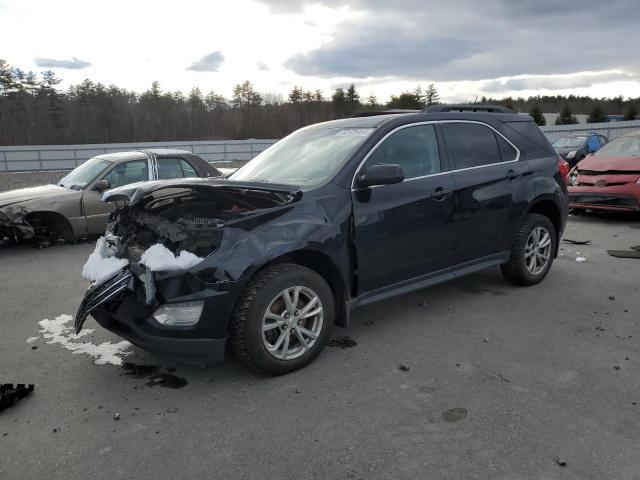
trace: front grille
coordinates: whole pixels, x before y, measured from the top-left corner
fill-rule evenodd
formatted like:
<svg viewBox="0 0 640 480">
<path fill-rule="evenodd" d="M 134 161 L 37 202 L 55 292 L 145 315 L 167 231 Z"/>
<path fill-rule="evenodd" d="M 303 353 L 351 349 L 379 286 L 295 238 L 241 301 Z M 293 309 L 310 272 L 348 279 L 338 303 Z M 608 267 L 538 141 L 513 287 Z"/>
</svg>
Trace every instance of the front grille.
<svg viewBox="0 0 640 480">
<path fill-rule="evenodd" d="M 127 287 L 132 277 L 131 271 L 126 267 L 109 276 L 101 282 L 91 286 L 87 291 L 83 300 L 76 314 L 74 327 L 77 334 L 79 333 L 86 318 L 91 312 L 100 305 L 108 301 L 117 299 Z"/>
<path fill-rule="evenodd" d="M 634 197 L 625 195 L 607 195 L 585 194 L 569 194 L 569 204 L 585 204 L 597 206 L 606 206 L 628 208 L 636 210 L 640 209 L 638 203 Z"/>
</svg>

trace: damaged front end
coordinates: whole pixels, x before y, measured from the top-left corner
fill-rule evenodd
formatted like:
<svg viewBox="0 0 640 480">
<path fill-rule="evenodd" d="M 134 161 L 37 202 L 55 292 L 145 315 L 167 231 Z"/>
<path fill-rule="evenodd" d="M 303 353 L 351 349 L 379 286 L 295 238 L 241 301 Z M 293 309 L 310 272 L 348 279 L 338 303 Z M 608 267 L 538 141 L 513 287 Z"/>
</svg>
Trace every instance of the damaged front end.
<svg viewBox="0 0 640 480">
<path fill-rule="evenodd" d="M 229 279 L 208 276 L 205 272 L 215 270 L 215 255 L 225 240 L 225 228 L 258 214 L 277 210 L 294 201 L 300 195 L 290 187 L 274 188 L 215 180 L 193 182 L 150 182 L 136 188 L 117 189 L 106 193 L 102 201 L 115 201 L 119 207 L 113 215 L 105 236 L 100 238 L 83 271 L 83 276 L 92 282 L 76 317 L 76 332 L 80 330 L 89 313 L 103 326 L 145 349 L 175 357 L 206 358 L 205 363 L 220 360 L 224 350 L 227 323 L 233 304 Z"/>
</svg>

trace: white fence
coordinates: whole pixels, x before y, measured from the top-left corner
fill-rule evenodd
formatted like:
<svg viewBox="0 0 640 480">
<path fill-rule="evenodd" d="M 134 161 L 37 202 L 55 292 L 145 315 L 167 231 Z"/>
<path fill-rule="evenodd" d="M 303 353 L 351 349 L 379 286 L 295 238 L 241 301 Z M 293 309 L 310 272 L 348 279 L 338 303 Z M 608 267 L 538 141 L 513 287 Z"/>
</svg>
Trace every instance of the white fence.
<svg viewBox="0 0 640 480">
<path fill-rule="evenodd" d="M 277 141 L 270 139 L 251 140 L 164 142 L 71 145 L 25 146 L 0 147 L 0 172 L 58 170 L 70 170 L 81 164 L 88 159 L 101 154 L 141 149 L 166 148 L 188 150 L 200 156 L 211 163 L 219 164 L 236 160 L 245 161 L 249 160 Z"/>
<path fill-rule="evenodd" d="M 627 133 L 634 131 L 640 131 L 640 120 L 635 120 L 631 121 L 626 121 L 599 123 L 566 125 L 548 125 L 540 128 L 552 142 L 558 138 L 568 134 L 595 132 L 605 135 L 610 140 Z"/>
<path fill-rule="evenodd" d="M 199 155 L 211 163 L 219 164 L 236 160 L 247 161 L 277 141 L 273 139 L 252 139 L 248 140 L 204 141 L 126 143 L 75 145 L 27 146 L 0 147 L 0 172 L 58 170 L 70 170 L 92 157 L 100 154 L 140 149 L 159 148 L 170 148 L 187 150 Z M 640 131 L 640 120 L 629 121 L 555 126 L 551 125 L 540 128 L 551 141 L 564 135 L 575 133 L 597 132 L 606 135 L 610 140 L 631 131 Z"/>
</svg>

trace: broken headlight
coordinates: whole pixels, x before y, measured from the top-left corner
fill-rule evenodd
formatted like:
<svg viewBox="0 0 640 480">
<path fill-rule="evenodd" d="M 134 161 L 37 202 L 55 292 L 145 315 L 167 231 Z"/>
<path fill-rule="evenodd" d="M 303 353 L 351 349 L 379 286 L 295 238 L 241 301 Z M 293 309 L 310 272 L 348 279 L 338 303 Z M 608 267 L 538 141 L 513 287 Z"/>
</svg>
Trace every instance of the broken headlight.
<svg viewBox="0 0 640 480">
<path fill-rule="evenodd" d="M 191 326 L 195 324 L 199 321 L 202 312 L 204 301 L 194 301 L 192 302 L 185 302 L 163 305 L 157 309 L 153 316 L 156 321 L 161 324 L 167 326 Z"/>
</svg>

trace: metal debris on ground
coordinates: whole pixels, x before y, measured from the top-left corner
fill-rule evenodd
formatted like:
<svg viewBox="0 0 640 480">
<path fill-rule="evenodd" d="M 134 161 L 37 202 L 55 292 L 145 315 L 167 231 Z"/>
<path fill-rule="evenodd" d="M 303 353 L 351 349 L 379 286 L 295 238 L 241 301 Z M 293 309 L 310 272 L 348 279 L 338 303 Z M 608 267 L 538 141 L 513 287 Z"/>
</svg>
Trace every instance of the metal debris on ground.
<svg viewBox="0 0 640 480">
<path fill-rule="evenodd" d="M 33 384 L 13 384 L 0 384 L 0 411 L 14 404 L 14 402 L 23 398 L 35 390 Z"/>
<path fill-rule="evenodd" d="M 619 258 L 627 258 L 640 259 L 640 251 L 638 250 L 631 250 L 627 251 L 623 250 L 607 250 L 608 255 L 613 256 Z"/>
<path fill-rule="evenodd" d="M 400 364 L 398 368 L 400 369 L 398 370 L 404 371 L 405 371 L 405 372 L 410 370 L 410 367 L 407 366 L 403 364 Z"/>
<path fill-rule="evenodd" d="M 576 240 L 565 238 L 562 240 L 566 243 L 577 245 L 586 245 L 591 243 L 591 240 Z"/>
<path fill-rule="evenodd" d="M 330 340 L 328 344 L 329 347 L 339 347 L 343 349 L 350 348 L 356 346 L 357 342 L 351 338 L 347 336 L 340 336 Z"/>
</svg>

